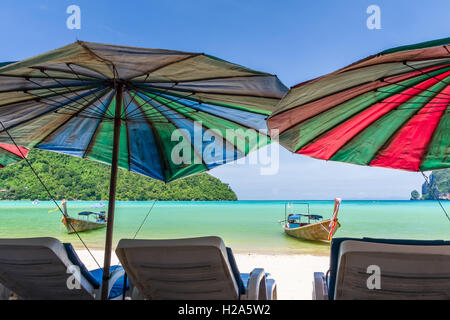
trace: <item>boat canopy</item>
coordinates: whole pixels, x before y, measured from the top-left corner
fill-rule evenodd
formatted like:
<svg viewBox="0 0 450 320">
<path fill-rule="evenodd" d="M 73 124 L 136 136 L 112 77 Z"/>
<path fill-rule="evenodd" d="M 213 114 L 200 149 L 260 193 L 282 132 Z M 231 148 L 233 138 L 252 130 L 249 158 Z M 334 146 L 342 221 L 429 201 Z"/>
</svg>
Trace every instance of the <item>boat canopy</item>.
<svg viewBox="0 0 450 320">
<path fill-rule="evenodd" d="M 290 214 L 289 219 L 300 219 L 302 217 L 307 217 L 311 219 L 316 220 L 323 219 L 323 216 L 317 215 L 298 214 L 294 214 L 296 215 L 291 215 Z"/>
<path fill-rule="evenodd" d="M 82 215 L 87 216 L 94 214 L 98 214 L 97 213 L 88 211 L 82 211 L 84 212 L 79 212 L 78 215 Z"/>
<path fill-rule="evenodd" d="M 105 206 L 105 204 L 101 203 L 95 203 L 97 204 L 92 204 L 91 207 L 94 208 L 101 208 Z"/>
</svg>

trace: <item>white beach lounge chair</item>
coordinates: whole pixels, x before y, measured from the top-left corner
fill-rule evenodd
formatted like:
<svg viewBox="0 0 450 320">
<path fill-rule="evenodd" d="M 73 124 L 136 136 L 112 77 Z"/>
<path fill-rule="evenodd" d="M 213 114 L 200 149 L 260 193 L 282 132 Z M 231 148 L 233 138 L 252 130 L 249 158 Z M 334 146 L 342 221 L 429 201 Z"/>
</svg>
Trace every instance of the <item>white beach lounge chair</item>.
<svg viewBox="0 0 450 320">
<path fill-rule="evenodd" d="M 63 244 L 58 239 L 43 237 L 45 238 L 0 239 L 0 284 L 9 289 L 22 299 L 38 300 L 43 299 L 59 300 L 82 299 L 93 299 L 100 298 L 101 280 L 101 269 L 88 271 L 78 257 L 71 244 Z M 121 299 L 124 272 L 122 268 L 113 265 L 112 270 L 109 290 L 111 299 Z"/>
<path fill-rule="evenodd" d="M 269 279 L 262 268 L 255 269 L 249 274 L 239 274 L 231 249 L 226 248 L 221 238 L 212 236 L 198 238 L 166 240 L 135 240 L 121 239 L 117 247 L 116 253 L 130 280 L 140 294 L 140 298 L 156 300 L 214 300 L 218 299 L 235 300 L 239 299 L 252 300 L 265 300 L 276 299 L 276 284 L 273 279 Z M 136 293 L 132 297 L 137 298 Z"/>
<path fill-rule="evenodd" d="M 331 245 L 331 256 L 329 278 L 322 273 L 314 273 L 313 294 L 313 299 L 322 300 L 351 300 L 355 299 L 364 300 L 372 299 L 395 300 L 424 299 L 450 299 L 450 241 L 405 240 L 336 238 Z"/>
</svg>

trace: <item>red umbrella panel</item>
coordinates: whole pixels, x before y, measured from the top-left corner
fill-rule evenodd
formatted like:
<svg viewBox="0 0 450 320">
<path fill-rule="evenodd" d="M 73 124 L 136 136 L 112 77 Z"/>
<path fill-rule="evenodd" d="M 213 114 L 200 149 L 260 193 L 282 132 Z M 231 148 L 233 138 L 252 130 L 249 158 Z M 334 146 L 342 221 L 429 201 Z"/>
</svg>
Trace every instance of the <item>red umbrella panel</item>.
<svg viewBox="0 0 450 320">
<path fill-rule="evenodd" d="M 24 159 L 24 157 L 26 157 L 28 153 L 28 149 L 23 147 L 18 147 L 14 145 L 2 143 L 0 143 L 0 168 L 2 168 L 15 163 L 19 161 Z"/>
<path fill-rule="evenodd" d="M 280 143 L 293 152 L 324 160 L 330 160 L 370 166 L 391 168 L 412 171 L 425 171 L 450 167 L 450 117 L 449 113 L 450 97 L 450 38 L 391 49 L 367 58 L 335 72 L 292 87 L 289 93 L 281 100 L 272 116 L 268 120 L 268 125 L 273 134 L 278 132 Z"/>
</svg>

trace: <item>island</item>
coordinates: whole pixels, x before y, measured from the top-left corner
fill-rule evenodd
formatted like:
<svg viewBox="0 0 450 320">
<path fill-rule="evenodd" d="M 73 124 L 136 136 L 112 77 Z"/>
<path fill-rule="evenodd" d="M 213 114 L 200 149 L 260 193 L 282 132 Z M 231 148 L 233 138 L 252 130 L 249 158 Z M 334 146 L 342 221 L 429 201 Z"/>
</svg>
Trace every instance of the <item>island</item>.
<svg viewBox="0 0 450 320">
<path fill-rule="evenodd" d="M 435 198 L 432 191 L 433 189 L 435 194 L 439 200 L 450 200 L 450 169 L 443 169 L 441 170 L 433 171 L 429 177 L 430 186 L 425 182 L 423 183 L 422 188 L 422 195 L 420 195 L 419 191 L 415 190 L 411 191 L 411 200 L 434 200 Z"/>
<path fill-rule="evenodd" d="M 47 151 L 33 149 L 29 151 L 28 159 L 54 199 L 81 200 L 107 200 L 109 192 L 109 183 L 110 167 L 104 164 L 92 161 Z M 199 174 L 171 182 L 166 183 L 125 170 L 119 170 L 116 200 L 140 201 L 151 200 L 174 201 L 237 201 L 237 196 L 228 184 L 223 183 L 218 179 L 206 173 Z M 48 193 L 33 173 L 25 160 L 13 165 L 0 169 L 0 200 L 50 200 Z"/>
</svg>

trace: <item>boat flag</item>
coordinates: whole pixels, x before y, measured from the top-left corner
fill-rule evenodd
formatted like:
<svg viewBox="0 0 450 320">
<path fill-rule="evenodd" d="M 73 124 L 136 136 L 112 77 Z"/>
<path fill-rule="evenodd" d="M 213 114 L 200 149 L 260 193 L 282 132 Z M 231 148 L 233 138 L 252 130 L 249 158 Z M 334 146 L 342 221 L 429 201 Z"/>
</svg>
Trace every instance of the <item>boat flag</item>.
<svg viewBox="0 0 450 320">
<path fill-rule="evenodd" d="M 329 226 L 330 230 L 328 237 L 329 242 L 330 241 L 332 237 L 337 221 L 337 217 L 340 205 L 340 204 L 342 200 L 341 198 L 335 198 L 335 202 L 333 215 Z"/>
</svg>

